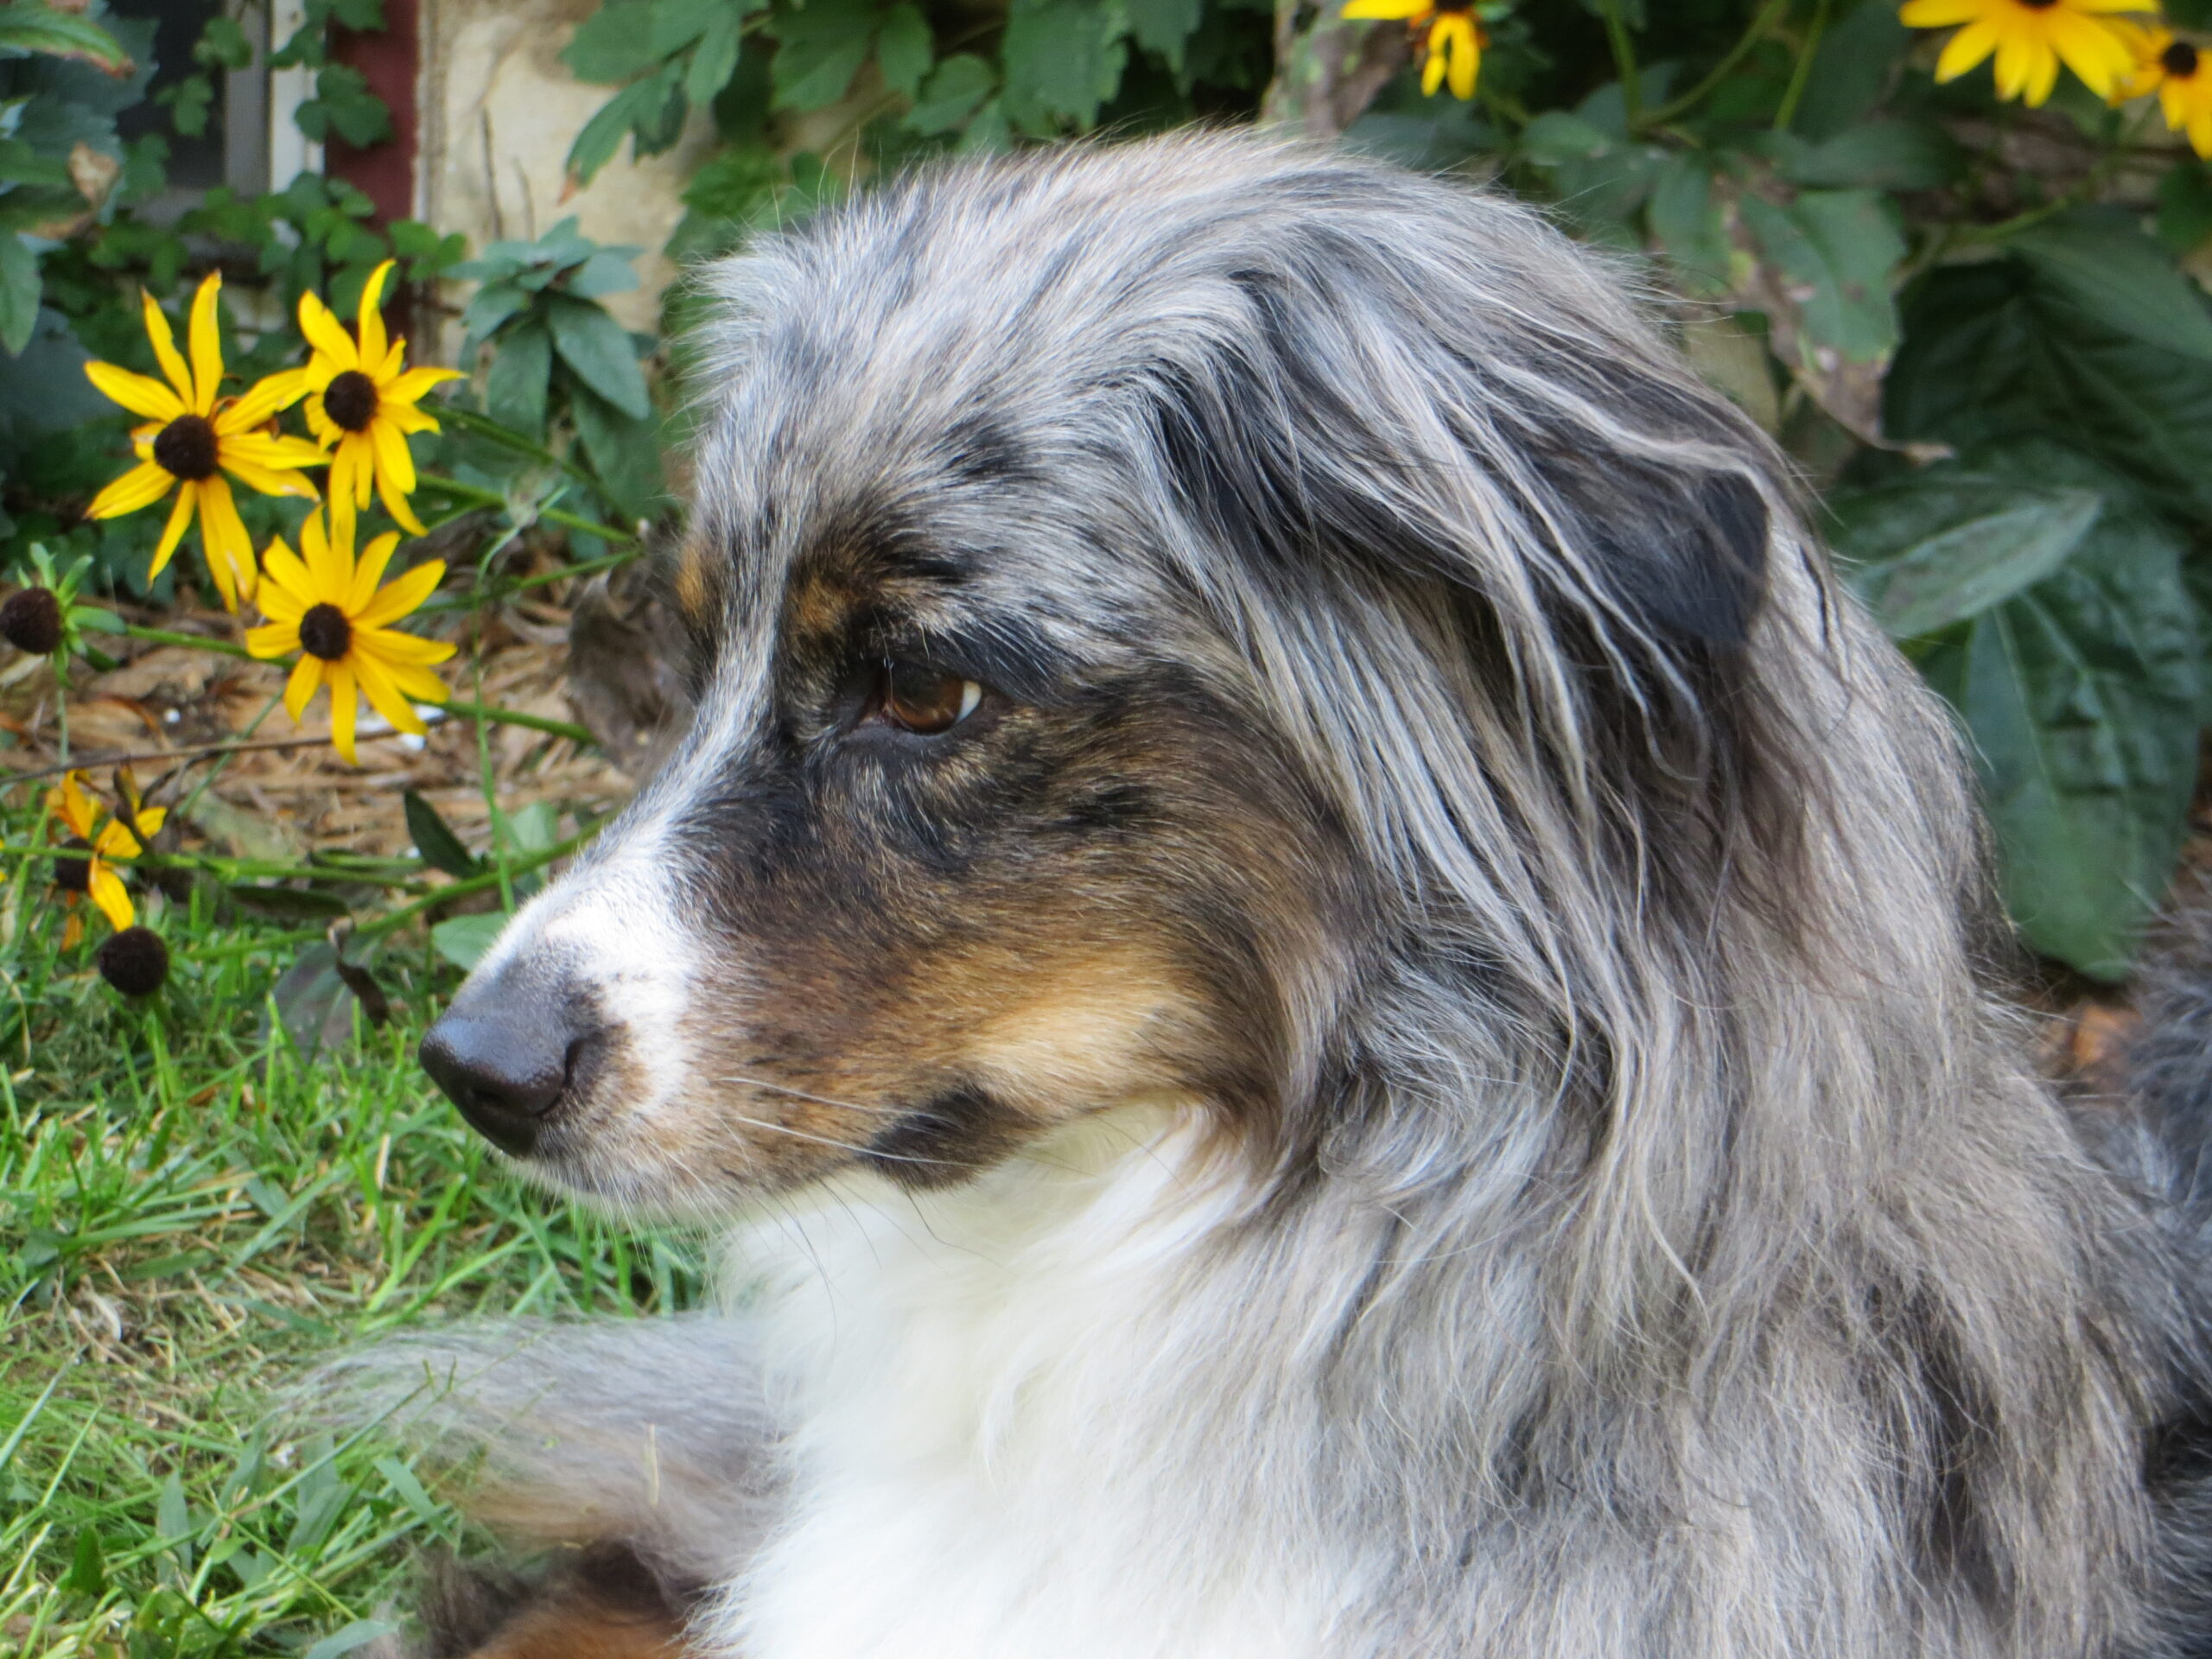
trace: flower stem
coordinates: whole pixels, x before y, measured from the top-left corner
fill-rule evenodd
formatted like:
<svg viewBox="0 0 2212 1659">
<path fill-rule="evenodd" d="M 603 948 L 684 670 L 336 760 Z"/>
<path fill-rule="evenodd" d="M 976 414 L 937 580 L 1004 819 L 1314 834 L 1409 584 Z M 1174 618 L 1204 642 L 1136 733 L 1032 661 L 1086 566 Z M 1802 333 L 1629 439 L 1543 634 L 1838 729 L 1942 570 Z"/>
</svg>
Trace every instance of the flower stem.
<svg viewBox="0 0 2212 1659">
<path fill-rule="evenodd" d="M 636 531 L 611 525 L 549 506 L 537 511 L 536 518 L 615 543 L 628 543 L 637 539 Z M 451 478 L 426 473 L 418 475 L 421 486 L 503 509 L 509 505 L 507 498 L 501 493 L 467 484 Z"/>
<path fill-rule="evenodd" d="M 1720 60 L 1689 90 L 1663 105 L 1648 117 L 1648 125 L 1661 126 L 1690 111 L 1722 84 L 1787 10 L 1791 0 L 1769 0 Z"/>
<path fill-rule="evenodd" d="M 1810 72 L 1829 20 L 1832 0 L 1818 0 L 1815 14 L 1803 41 L 1799 49 L 1791 76 L 1772 123 L 1772 130 L 1783 133 L 1789 129 L 1809 79 Z"/>
<path fill-rule="evenodd" d="M 1627 126 L 1633 131 L 1643 124 L 1640 79 L 1632 42 L 1619 9 L 1619 0 L 1601 0 L 1601 7 L 1608 40 L 1623 89 L 1623 108 Z"/>
</svg>

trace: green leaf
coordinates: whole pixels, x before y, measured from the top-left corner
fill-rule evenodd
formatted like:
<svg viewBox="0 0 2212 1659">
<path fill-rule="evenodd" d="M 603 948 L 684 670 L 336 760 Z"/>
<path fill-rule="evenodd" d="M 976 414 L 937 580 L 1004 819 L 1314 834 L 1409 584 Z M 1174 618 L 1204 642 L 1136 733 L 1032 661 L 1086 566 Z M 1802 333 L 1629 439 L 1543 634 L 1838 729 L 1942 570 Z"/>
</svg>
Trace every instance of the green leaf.
<svg viewBox="0 0 2212 1659">
<path fill-rule="evenodd" d="M 583 20 L 558 59 L 580 80 L 600 84 L 618 85 L 657 65 L 661 55 L 654 50 L 649 0 L 611 0 Z"/>
<path fill-rule="evenodd" d="M 652 499 L 662 492 L 663 480 L 659 461 L 658 422 L 633 419 L 584 388 L 576 389 L 569 409 L 595 478 L 625 518 L 645 517 Z"/>
<path fill-rule="evenodd" d="M 1127 15 L 1116 0 L 1014 0 L 1001 48 L 1007 84 L 1002 99 L 1019 124 L 1042 134 L 1054 130 L 1059 118 L 1071 119 L 1080 130 L 1094 124 L 1099 107 L 1117 92 L 1127 61 Z"/>
<path fill-rule="evenodd" d="M 10 355 L 20 355 L 29 343 L 37 321 L 41 288 L 37 257 L 19 235 L 0 230 L 0 343 Z"/>
<path fill-rule="evenodd" d="M 386 1620 L 365 1619 L 353 1621 L 337 1632 L 315 1642 L 305 1650 L 301 1659 L 339 1659 L 381 1639 L 398 1634 L 398 1626 Z"/>
<path fill-rule="evenodd" d="M 1798 134 L 1815 142 L 1832 137 L 1866 119 L 1880 103 L 1897 75 L 1914 33 L 1897 18 L 1896 0 L 1859 0 L 1855 7 L 1839 8 L 1843 13 L 1822 37 L 1792 124 Z"/>
<path fill-rule="evenodd" d="M 2169 167 L 2158 186 L 2157 236 L 2161 245 L 2177 257 L 2190 254 L 2212 237 L 2212 171 L 2192 157 Z"/>
<path fill-rule="evenodd" d="M 2048 577 L 2075 551 L 2099 518 L 2104 498 L 2093 491 L 2034 489 L 1942 466 L 1880 488 L 1837 497 L 1829 503 L 1838 519 L 1831 545 L 1848 562 L 1850 582 L 1893 638 L 1910 639 L 1930 634 L 1974 616 Z"/>
<path fill-rule="evenodd" d="M 61 1588 L 68 1592 L 95 1599 L 104 1592 L 107 1585 L 103 1548 L 98 1532 L 88 1527 L 79 1534 L 73 1554 L 70 1569 L 61 1581 Z"/>
<path fill-rule="evenodd" d="M 156 1535 L 164 1547 L 177 1556 L 189 1572 L 193 1558 L 193 1525 L 190 1512 L 179 1475 L 173 1471 L 165 1479 L 157 1499 L 156 1523 Z"/>
<path fill-rule="evenodd" d="M 417 791 L 410 788 L 403 793 L 404 814 L 413 842 L 426 865 L 460 879 L 481 874 L 481 863 L 467 849 L 433 804 Z"/>
<path fill-rule="evenodd" d="M 2196 615 L 2180 575 L 2181 546 L 2154 517 L 2132 504 L 2120 488 L 2075 553 L 2054 575 L 1981 614 L 1922 658 L 1922 670 L 1961 714 L 1974 742 L 1998 846 L 1999 881 L 2012 915 L 2035 948 L 2101 980 L 2124 976 L 2143 925 L 2156 911 L 2172 876 L 2195 779 L 2201 669 Z M 2046 456 L 2031 464 L 2041 478 L 2065 474 Z"/>
<path fill-rule="evenodd" d="M 588 119 L 572 143 L 564 164 L 566 172 L 580 184 L 588 184 L 614 154 L 624 137 L 645 129 L 657 128 L 673 92 L 681 93 L 671 65 L 662 74 L 633 83 L 619 92 Z"/>
<path fill-rule="evenodd" d="M 644 419 L 653 409 L 629 335 L 611 315 L 594 303 L 552 294 L 545 302 L 554 346 L 563 362 L 594 391 L 632 418 Z"/>
<path fill-rule="evenodd" d="M 427 1529 L 437 1529 L 445 1522 L 445 1516 L 411 1469 L 396 1457 L 385 1456 L 376 1459 L 374 1467 L 384 1476 L 390 1489 Z"/>
<path fill-rule="evenodd" d="M 1893 190 L 1929 189 L 1950 183 L 1961 174 L 1966 158 L 1963 150 L 1944 129 L 1931 121 L 1891 119 L 1847 128 L 1820 143 L 1808 143 L 1790 135 L 1779 135 L 1786 142 L 1774 147 L 1783 175 L 1796 185 L 1811 188 L 1874 188 Z"/>
<path fill-rule="evenodd" d="M 1693 293 L 1714 294 L 1725 291 L 1729 285 L 1732 251 L 1725 226 L 1713 199 L 1709 163 L 1694 153 L 1681 152 L 1672 156 L 1657 170 L 1646 211 L 1649 226 L 1684 280 L 1683 286 Z"/>
<path fill-rule="evenodd" d="M 1131 35 L 1141 48 L 1158 54 L 1179 73 L 1184 68 L 1186 41 L 1199 26 L 1204 10 L 1203 0 L 1128 0 L 1127 9 Z"/>
<path fill-rule="evenodd" d="M 447 960 L 465 971 L 473 969 L 492 947 L 509 918 L 502 912 L 454 916 L 434 925 L 429 932 L 434 948 Z"/>
<path fill-rule="evenodd" d="M 2024 259 L 2007 258 L 1936 270 L 1916 286 L 1905 308 L 1904 340 L 1885 382 L 1885 428 L 1893 437 L 1974 448 L 2023 434 L 2049 435 L 2137 481 L 2164 508 L 2185 519 L 2212 519 L 2212 366 L 2193 357 L 2153 346 L 2087 312 L 2070 294 Z"/>
<path fill-rule="evenodd" d="M 1764 253 L 1792 283 L 1808 291 L 1802 308 L 1806 333 L 1815 345 L 1834 348 L 1850 362 L 1876 362 L 1897 344 L 1898 331 L 1891 285 L 1907 251 L 1885 198 L 1874 191 L 1802 192 L 1787 208 L 1747 193 L 1738 205 L 1744 221 Z"/>
<path fill-rule="evenodd" d="M 1528 124 L 1522 134 L 1522 150 L 1529 161 L 1541 167 L 1558 167 L 1572 161 L 1595 158 L 1613 149 L 1616 141 L 1610 135 L 1581 117 L 1561 111 L 1546 111 Z"/>
<path fill-rule="evenodd" d="M 2009 245 L 2051 288 L 2072 299 L 2088 318 L 2157 347 L 2212 363 L 2212 310 L 2202 291 L 2178 270 L 2169 254 L 2124 218 L 2084 210 L 2034 226 L 2010 238 Z"/>
<path fill-rule="evenodd" d="M 552 346 L 551 335 L 542 323 L 534 318 L 522 323 L 500 340 L 486 383 L 486 411 L 495 422 L 533 437 L 543 435 Z"/>
<path fill-rule="evenodd" d="M 84 61 L 118 79 L 130 75 L 134 68 L 130 60 L 112 35 L 84 16 L 20 0 L 14 3 L 0 6 L 0 52 L 37 54 Z"/>
<path fill-rule="evenodd" d="M 802 112 L 827 106 L 842 97 L 867 57 L 876 16 L 871 0 L 812 0 L 801 10 L 777 10 L 774 27 L 779 46 L 772 64 L 772 108 Z"/>
<path fill-rule="evenodd" d="M 562 283 L 562 291 L 579 299 L 594 299 L 608 294 L 634 290 L 639 281 L 631 263 L 631 251 L 601 248 L 573 270 Z"/>
<path fill-rule="evenodd" d="M 719 7 L 711 22 L 693 50 L 684 75 L 683 92 L 693 106 L 706 108 L 729 82 L 740 62 L 743 44 L 743 18 L 747 9 L 733 4 Z"/>
<path fill-rule="evenodd" d="M 772 147 L 763 141 L 728 144 L 709 159 L 692 176 L 681 199 L 692 211 L 713 218 L 746 223 L 774 201 L 783 184 L 783 168 Z"/>
<path fill-rule="evenodd" d="M 877 60 L 883 80 L 889 88 L 911 99 L 917 95 L 934 59 L 934 41 L 929 24 L 918 7 L 910 3 L 894 5 L 886 15 L 877 38 Z"/>
<path fill-rule="evenodd" d="M 997 79 L 988 63 L 975 54 L 961 54 L 947 58 L 937 66 L 905 120 L 910 130 L 928 137 L 957 130 L 963 125 L 995 88 Z"/>
</svg>

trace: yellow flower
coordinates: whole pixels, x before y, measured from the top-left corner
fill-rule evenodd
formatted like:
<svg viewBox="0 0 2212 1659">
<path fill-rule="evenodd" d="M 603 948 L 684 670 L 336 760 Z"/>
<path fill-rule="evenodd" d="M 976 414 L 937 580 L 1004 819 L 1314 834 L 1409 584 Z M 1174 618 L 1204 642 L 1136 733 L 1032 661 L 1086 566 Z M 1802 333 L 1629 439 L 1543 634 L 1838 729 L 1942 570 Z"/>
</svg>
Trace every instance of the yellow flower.
<svg viewBox="0 0 2212 1659">
<path fill-rule="evenodd" d="M 1937 81 L 1955 79 L 1994 54 L 1996 88 L 2001 99 L 2022 97 L 2030 106 L 2040 106 L 2053 91 L 2061 61 L 2101 97 L 2108 96 L 2116 85 L 2137 68 L 2130 41 L 2133 26 L 2108 20 L 2105 14 L 2139 13 L 2149 10 L 2148 0 L 1906 0 L 1898 16 L 1909 26 L 1930 29 L 1960 26 L 1940 55 L 1936 74 Z"/>
<path fill-rule="evenodd" d="M 1465 101 L 1472 98 L 1479 70 L 1481 53 L 1489 39 L 1474 16 L 1474 0 L 1349 0 L 1339 15 L 1345 20 L 1404 21 L 1416 33 L 1427 23 L 1423 58 L 1422 90 L 1429 96 L 1447 82 L 1452 95 Z"/>
<path fill-rule="evenodd" d="M 315 498 L 316 490 L 296 469 L 324 462 L 319 449 L 302 440 L 272 435 L 257 429 L 301 394 L 297 372 L 268 377 L 236 400 L 219 397 L 224 372 L 216 315 L 220 275 L 210 273 L 196 294 L 189 322 L 190 368 L 177 351 L 168 320 L 149 295 L 142 294 L 146 329 L 168 384 L 106 362 L 87 362 L 86 373 L 102 394 L 151 422 L 131 435 L 140 464 L 101 490 L 86 512 L 94 519 L 118 517 L 151 505 L 181 486 L 149 567 L 149 579 L 164 569 L 197 510 L 207 564 L 228 610 L 253 592 L 253 550 L 225 474 L 261 493 Z"/>
<path fill-rule="evenodd" d="M 350 516 L 334 517 L 327 534 L 321 515 L 311 515 L 302 526 L 303 561 L 277 538 L 266 551 L 259 603 L 270 623 L 247 631 L 246 645 L 254 657 L 274 659 L 296 649 L 301 654 L 286 686 L 285 705 L 296 723 L 321 684 L 330 687 L 334 743 L 348 763 L 358 764 L 354 746 L 357 689 L 394 728 L 422 735 L 428 729 L 411 707 L 413 701 L 443 702 L 448 693 L 429 667 L 454 655 L 456 646 L 391 630 L 388 626 L 416 610 L 435 588 L 446 570 L 442 561 L 426 561 L 380 588 L 378 585 L 400 537 L 393 531 L 372 540 L 357 566 L 353 546 L 354 522 Z"/>
<path fill-rule="evenodd" d="M 2157 92 L 2169 129 L 2185 133 L 2198 156 L 2212 160 L 2212 51 L 2177 38 L 2170 29 L 2162 27 L 2139 31 L 2137 72 L 2114 92 L 2115 101 Z"/>
<path fill-rule="evenodd" d="M 82 856 L 57 859 L 54 878 L 73 906 L 79 893 L 88 894 L 118 931 L 133 925 L 135 912 L 123 882 L 112 866 L 137 857 L 166 821 L 166 808 L 144 809 L 134 782 L 119 772 L 116 781 L 126 804 L 125 813 L 111 815 L 104 827 L 98 824 L 101 807 L 86 791 L 85 772 L 74 771 L 66 773 L 60 785 L 48 792 L 47 810 L 69 830 Z M 66 944 L 74 944 L 75 919 L 73 915 Z"/>
<path fill-rule="evenodd" d="M 349 337 L 334 314 L 313 293 L 302 293 L 298 306 L 299 325 L 315 352 L 302 374 L 308 426 L 325 448 L 335 445 L 329 481 L 331 504 L 340 516 L 350 516 L 368 503 L 372 479 L 390 516 L 413 535 L 425 532 L 405 499 L 416 486 L 416 475 L 405 435 L 439 429 L 437 421 L 415 405 L 434 385 L 461 376 L 450 369 L 421 368 L 403 372 L 405 340 L 387 342 L 378 302 L 393 261 L 386 260 L 372 273 L 360 297 L 355 337 Z"/>
</svg>

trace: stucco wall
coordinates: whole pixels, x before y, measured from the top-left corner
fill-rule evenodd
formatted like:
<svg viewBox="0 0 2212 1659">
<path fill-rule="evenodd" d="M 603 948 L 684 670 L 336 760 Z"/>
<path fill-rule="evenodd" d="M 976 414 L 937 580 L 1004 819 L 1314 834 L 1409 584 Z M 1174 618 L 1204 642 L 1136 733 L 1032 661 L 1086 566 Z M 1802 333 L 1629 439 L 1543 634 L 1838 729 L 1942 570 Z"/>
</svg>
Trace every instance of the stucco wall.
<svg viewBox="0 0 2212 1659">
<path fill-rule="evenodd" d="M 644 286 L 606 302 L 626 327 L 650 329 L 658 317 L 658 294 L 676 272 L 658 251 L 683 213 L 679 198 L 684 178 L 712 137 L 706 118 L 696 111 L 682 140 L 672 150 L 633 162 L 627 142 L 588 187 L 563 200 L 563 161 L 575 136 L 614 90 L 576 82 L 558 60 L 577 23 L 596 9 L 597 0 L 425 0 L 423 20 L 418 175 L 419 211 L 440 232 L 462 232 L 474 250 L 499 238 L 532 238 L 573 213 L 585 234 L 602 243 L 634 244 L 647 250 L 635 263 Z"/>
</svg>

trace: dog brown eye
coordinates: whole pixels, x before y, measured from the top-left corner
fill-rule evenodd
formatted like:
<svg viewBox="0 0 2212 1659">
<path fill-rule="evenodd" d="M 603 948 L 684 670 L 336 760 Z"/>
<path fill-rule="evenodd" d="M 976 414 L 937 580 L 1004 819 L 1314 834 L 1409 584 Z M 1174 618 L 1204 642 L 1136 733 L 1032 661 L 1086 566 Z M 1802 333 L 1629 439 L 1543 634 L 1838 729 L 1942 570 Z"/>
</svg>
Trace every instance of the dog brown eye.
<svg viewBox="0 0 2212 1659">
<path fill-rule="evenodd" d="M 887 722 L 918 734 L 936 734 L 948 730 L 971 715 L 981 701 L 982 687 L 977 682 L 913 663 L 896 660 L 884 664 L 879 705 Z"/>
</svg>

